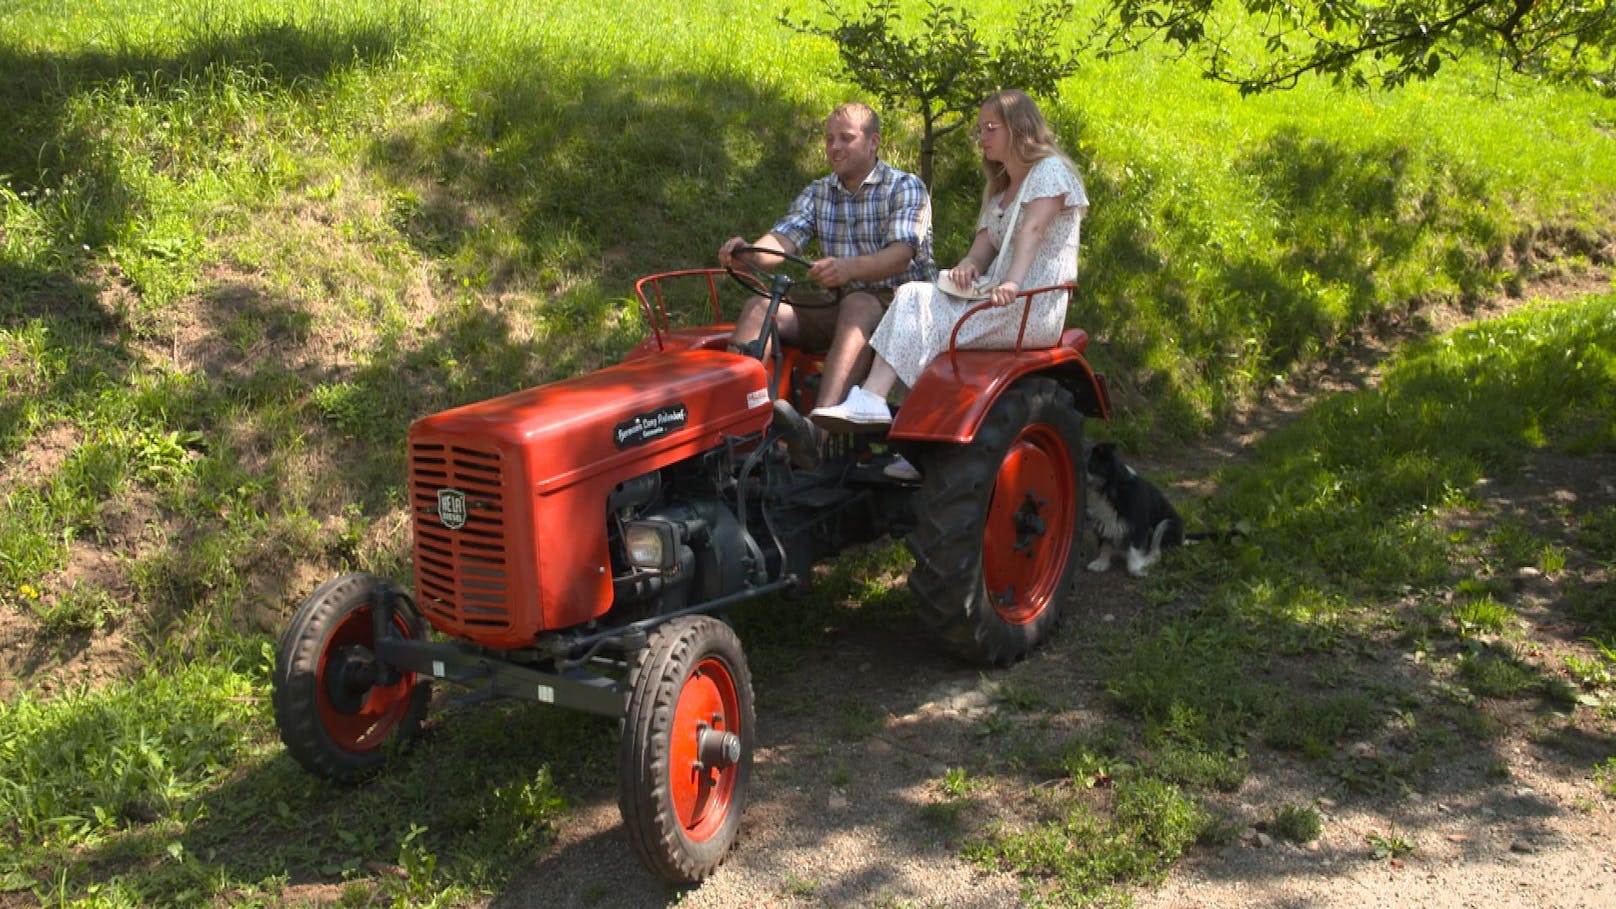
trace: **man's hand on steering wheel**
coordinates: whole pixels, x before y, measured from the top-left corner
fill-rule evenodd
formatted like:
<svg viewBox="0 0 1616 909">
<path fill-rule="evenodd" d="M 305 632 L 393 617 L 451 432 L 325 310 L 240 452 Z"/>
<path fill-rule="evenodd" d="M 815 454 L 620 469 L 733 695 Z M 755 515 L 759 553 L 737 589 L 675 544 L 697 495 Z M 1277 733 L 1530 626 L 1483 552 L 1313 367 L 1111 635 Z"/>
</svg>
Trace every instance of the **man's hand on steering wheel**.
<svg viewBox="0 0 1616 909">
<path fill-rule="evenodd" d="M 783 298 L 792 285 L 809 280 L 818 280 L 812 273 L 816 264 L 794 254 L 767 247 L 743 244 L 727 245 L 720 255 L 727 249 L 729 260 L 724 266 L 731 278 L 753 293 L 766 298 L 771 296 L 774 287 L 783 282 L 781 293 Z M 788 272 L 770 271 L 748 261 L 743 257 L 758 254 L 779 257 L 781 264 L 790 263 L 795 266 L 791 271 L 802 271 L 802 278 L 794 277 Z"/>
<path fill-rule="evenodd" d="M 718 253 L 719 264 L 723 267 L 728 268 L 732 265 L 734 252 L 738 248 L 745 245 L 745 240 L 738 235 L 725 241 L 720 247 Z"/>
<path fill-rule="evenodd" d="M 813 262 L 808 272 L 808 276 L 827 288 L 833 288 L 840 287 L 852 280 L 845 258 L 826 257 Z"/>
</svg>

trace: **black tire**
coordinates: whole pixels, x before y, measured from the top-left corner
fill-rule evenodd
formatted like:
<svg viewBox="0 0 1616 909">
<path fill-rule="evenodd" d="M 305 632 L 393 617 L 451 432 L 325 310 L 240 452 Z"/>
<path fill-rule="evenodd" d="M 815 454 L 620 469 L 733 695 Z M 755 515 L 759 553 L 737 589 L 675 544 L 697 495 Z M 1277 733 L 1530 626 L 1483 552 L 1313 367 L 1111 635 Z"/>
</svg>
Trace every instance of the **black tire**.
<svg viewBox="0 0 1616 909">
<path fill-rule="evenodd" d="M 1069 391 L 1049 378 L 1034 377 L 1020 380 L 1000 395 L 971 443 L 961 446 L 933 446 L 923 453 L 917 525 L 905 539 L 917 562 L 908 579 L 923 622 L 956 654 L 974 662 L 1003 666 L 1020 659 L 1053 632 L 1066 599 L 1076 591 L 1084 515 L 1083 420 Z"/>
<path fill-rule="evenodd" d="M 377 684 L 382 668 L 375 658 L 375 632 L 371 608 L 373 590 L 390 582 L 374 575 L 349 572 L 324 583 L 303 602 L 280 640 L 273 680 L 273 708 L 280 736 L 292 757 L 312 773 L 345 783 L 364 779 L 379 769 L 393 747 L 414 738 L 421 725 L 430 695 L 430 682 L 409 672 L 399 673 L 391 683 Z M 394 630 L 403 638 L 425 639 L 425 626 L 407 596 L 399 595 L 393 599 Z"/>
<path fill-rule="evenodd" d="M 748 788 L 754 739 L 755 710 L 750 675 L 739 640 L 728 626 L 708 616 L 674 619 L 654 631 L 629 674 L 630 699 L 623 725 L 619 767 L 619 804 L 627 835 L 636 853 L 648 868 L 674 884 L 699 883 L 717 868 L 736 839 Z"/>
</svg>

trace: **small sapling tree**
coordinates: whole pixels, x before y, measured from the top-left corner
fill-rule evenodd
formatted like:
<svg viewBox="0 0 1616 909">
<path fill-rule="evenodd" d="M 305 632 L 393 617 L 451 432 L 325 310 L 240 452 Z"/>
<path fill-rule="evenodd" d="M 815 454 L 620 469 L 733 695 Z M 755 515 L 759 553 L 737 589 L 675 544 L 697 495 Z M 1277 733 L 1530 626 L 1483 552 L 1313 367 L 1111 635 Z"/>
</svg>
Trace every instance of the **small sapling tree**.
<svg viewBox="0 0 1616 909">
<path fill-rule="evenodd" d="M 920 176 L 930 187 L 938 140 L 971 122 L 983 97 L 1000 88 L 1018 88 L 1035 96 L 1054 97 L 1060 81 L 1077 71 L 1080 59 L 1075 51 L 1063 48 L 1055 36 L 1072 12 L 1073 0 L 1033 0 L 1022 8 L 1011 31 L 993 45 L 983 40 L 971 15 L 951 3 L 927 0 L 925 22 L 914 26 L 904 22 L 896 0 L 850 3 L 846 9 L 831 0 L 821 0 L 826 18 L 816 21 L 796 20 L 784 14 L 778 21 L 797 32 L 830 39 L 837 47 L 843 75 L 887 109 L 916 113 L 921 121 Z"/>
</svg>

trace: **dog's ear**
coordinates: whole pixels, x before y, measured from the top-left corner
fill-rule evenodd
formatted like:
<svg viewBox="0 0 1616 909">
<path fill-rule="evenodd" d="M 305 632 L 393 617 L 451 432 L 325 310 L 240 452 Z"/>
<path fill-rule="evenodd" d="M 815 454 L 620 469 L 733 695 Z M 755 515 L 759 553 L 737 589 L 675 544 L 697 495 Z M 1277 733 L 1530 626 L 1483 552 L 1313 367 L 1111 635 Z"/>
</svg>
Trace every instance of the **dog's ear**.
<svg viewBox="0 0 1616 909">
<path fill-rule="evenodd" d="M 1085 462 L 1084 471 L 1091 476 L 1103 476 L 1109 472 L 1114 459 L 1113 455 L 1114 443 L 1110 442 L 1101 442 L 1093 444 L 1089 449 Z"/>
</svg>

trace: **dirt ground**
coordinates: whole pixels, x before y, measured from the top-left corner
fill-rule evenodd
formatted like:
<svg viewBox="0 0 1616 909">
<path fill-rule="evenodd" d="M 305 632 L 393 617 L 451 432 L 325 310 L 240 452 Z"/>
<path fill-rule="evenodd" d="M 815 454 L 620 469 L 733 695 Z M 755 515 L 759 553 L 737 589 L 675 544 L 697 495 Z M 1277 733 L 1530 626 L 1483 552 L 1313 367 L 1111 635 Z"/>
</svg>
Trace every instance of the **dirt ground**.
<svg viewBox="0 0 1616 909">
<path fill-rule="evenodd" d="M 713 877 L 687 893 L 669 888 L 639 866 L 621 835 L 614 791 L 602 791 L 563 828 L 552 850 L 490 904 L 495 907 L 834 907 L 1012 907 L 1021 905 L 1022 881 L 1006 873 L 985 871 L 960 859 L 954 832 L 929 821 L 926 806 L 942 802 L 941 781 L 947 768 L 967 765 L 983 743 L 973 729 L 993 709 L 992 678 L 938 655 L 924 636 L 860 631 L 808 664 L 759 688 L 761 745 L 756 754 L 752 791 L 737 848 Z M 1500 750 L 1511 757 L 1512 778 L 1506 786 L 1487 781 L 1485 761 L 1451 768 L 1437 789 L 1338 809 L 1326 795 L 1335 781 L 1293 757 L 1255 754 L 1248 780 L 1223 807 L 1253 823 L 1233 846 L 1192 850 L 1160 887 L 1132 894 L 1140 909 L 1369 906 L 1448 907 L 1608 907 L 1616 905 L 1616 805 L 1587 778 L 1587 764 L 1526 739 L 1521 723 Z M 1057 721 L 1073 728 L 1104 721 L 1104 693 L 1089 666 L 1083 628 L 1139 607 L 1133 582 L 1116 573 L 1098 579 L 1054 641 L 1008 674 L 1056 688 L 1069 705 Z M 1302 847 L 1259 833 L 1254 826 L 1269 805 L 1317 804 L 1325 818 L 1320 838 Z M 840 734 L 851 698 L 875 705 L 882 715 L 877 733 L 855 740 Z M 1412 853 L 1395 860 L 1375 857 L 1368 837 L 1394 833 L 1417 845 Z"/>
<path fill-rule="evenodd" d="M 1092 576 L 1054 640 L 1014 668 L 986 673 L 941 655 L 925 634 L 893 627 L 853 628 L 793 671 L 758 683 L 760 745 L 739 843 L 724 865 L 697 889 L 670 889 L 639 866 L 623 839 L 613 791 L 599 791 L 560 829 L 554 847 L 489 904 L 497 909 L 579 907 L 971 907 L 1020 907 L 1026 881 L 968 863 L 960 857 L 961 826 L 938 822 L 944 774 L 994 742 L 979 735 L 981 721 L 995 709 L 992 687 L 1008 682 L 1050 692 L 1063 706 L 1049 721 L 1073 731 L 1105 721 L 1107 706 L 1095 666 L 1091 629 L 1147 609 L 1139 583 L 1116 571 Z M 1246 781 L 1219 806 L 1244 829 L 1230 846 L 1193 848 L 1159 887 L 1138 887 L 1128 895 L 1140 909 L 1373 906 L 1449 907 L 1616 907 L 1616 801 L 1601 793 L 1588 770 L 1611 745 L 1601 736 L 1580 751 L 1544 741 L 1526 706 L 1499 705 L 1502 735 L 1485 754 L 1451 763 L 1424 790 L 1340 803 L 1330 796 L 1338 780 L 1296 756 L 1256 749 Z M 1296 413 L 1319 392 L 1372 385 L 1388 345 L 1368 340 L 1295 389 L 1272 395 L 1223 435 L 1169 457 L 1135 459 L 1140 469 L 1182 478 L 1172 496 L 1204 495 L 1196 479 Z M 1543 459 L 1519 484 L 1496 494 L 1523 507 L 1555 498 L 1593 506 L 1616 504 L 1616 452 L 1586 462 Z M 1322 834 L 1303 846 L 1258 830 L 1265 813 L 1283 804 L 1316 806 L 1323 818 Z M 1524 577 L 1519 609 L 1531 623 L 1557 595 L 1552 578 Z M 1556 298 L 1608 290 L 1608 279 L 1550 289 Z M 1378 857 L 1372 844 L 1394 837 L 1415 846 L 1406 854 Z M 964 810 L 976 821 L 996 811 L 989 794 Z M 1508 760 L 1509 778 L 1498 780 L 1497 755 Z M 1548 621 L 1527 635 L 1554 636 Z"/>
</svg>

